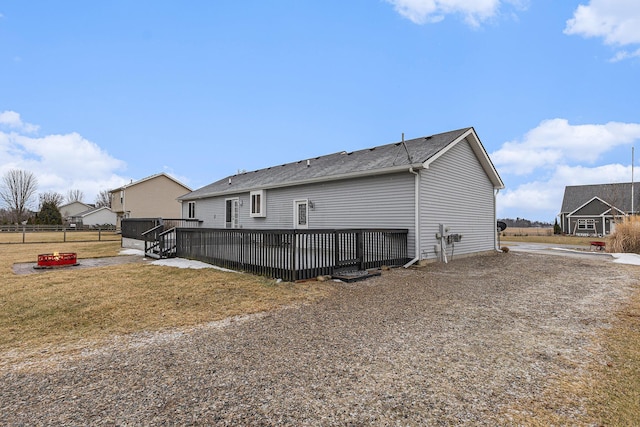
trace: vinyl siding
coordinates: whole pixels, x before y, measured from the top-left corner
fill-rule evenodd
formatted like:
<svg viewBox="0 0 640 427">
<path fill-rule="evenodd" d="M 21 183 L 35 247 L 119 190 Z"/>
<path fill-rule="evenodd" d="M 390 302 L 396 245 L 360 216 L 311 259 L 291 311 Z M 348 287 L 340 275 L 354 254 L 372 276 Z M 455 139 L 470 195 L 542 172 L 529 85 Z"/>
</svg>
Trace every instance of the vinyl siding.
<svg viewBox="0 0 640 427">
<path fill-rule="evenodd" d="M 67 218 L 78 214 L 86 211 L 92 208 L 90 205 L 85 204 L 81 202 L 76 201 L 60 207 L 60 212 L 63 218 Z"/>
<path fill-rule="evenodd" d="M 586 216 L 601 215 L 609 211 L 611 208 L 600 200 L 593 200 L 587 204 L 577 211 L 572 214 L 572 216 Z"/>
<path fill-rule="evenodd" d="M 249 192 L 244 193 L 196 200 L 196 217 L 203 221 L 202 227 L 225 228 L 225 199 L 238 197 L 241 202 L 239 217 L 239 227 L 250 229 L 293 229 L 294 200 L 310 200 L 315 207 L 309 209 L 308 228 L 313 229 L 377 228 L 409 228 L 409 254 L 414 254 L 414 175 L 407 172 L 392 174 L 266 190 L 266 218 L 250 218 L 250 201 Z M 186 219 L 188 206 L 184 202 L 182 213 Z"/>
<path fill-rule="evenodd" d="M 129 187 L 125 189 L 124 209 L 130 213 L 129 217 L 134 218 L 158 217 L 169 218 L 179 218 L 181 213 L 181 204 L 176 199 L 180 196 L 185 194 L 188 190 L 174 181 L 164 176 L 159 176 L 154 178 Z M 119 198 L 119 192 L 117 196 Z"/>
<path fill-rule="evenodd" d="M 492 184 L 467 141 L 463 140 L 453 147 L 442 156 L 429 165 L 429 168 L 421 171 L 420 184 L 420 201 L 421 206 L 420 223 L 421 231 L 420 250 L 422 259 L 433 259 L 438 257 L 433 247 L 438 243 L 435 236 L 440 222 L 450 228 L 449 233 L 462 234 L 462 240 L 455 244 L 453 256 L 495 249 L 495 238 L 496 228 L 494 208 L 494 189 Z M 451 254 L 451 246 L 447 254 Z"/>
<path fill-rule="evenodd" d="M 95 225 L 103 225 L 107 224 L 116 225 L 117 215 L 109 209 L 102 209 L 86 215 L 82 220 L 83 225 L 87 226 L 88 225 L 92 226 Z"/>
</svg>

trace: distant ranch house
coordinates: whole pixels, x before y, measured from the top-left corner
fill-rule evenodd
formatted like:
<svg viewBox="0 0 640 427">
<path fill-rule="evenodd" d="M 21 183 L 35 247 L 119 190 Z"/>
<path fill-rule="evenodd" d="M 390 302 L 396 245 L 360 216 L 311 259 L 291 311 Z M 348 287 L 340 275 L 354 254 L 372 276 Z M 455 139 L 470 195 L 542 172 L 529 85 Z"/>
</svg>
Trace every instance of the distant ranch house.
<svg viewBox="0 0 640 427">
<path fill-rule="evenodd" d="M 99 207 L 97 208 L 92 208 L 74 215 L 70 219 L 70 224 L 78 228 L 92 227 L 91 228 L 102 226 L 116 226 L 117 216 L 109 207 Z"/>
<path fill-rule="evenodd" d="M 78 214 L 82 212 L 85 212 L 89 210 L 94 208 L 94 206 L 78 201 L 74 201 L 60 206 L 59 210 L 63 219 L 67 222 L 71 222 L 73 216 Z"/>
<path fill-rule="evenodd" d="M 637 213 L 640 190 L 640 184 L 622 183 L 570 186 L 565 187 L 561 211 L 559 215 L 561 229 L 563 233 L 575 235 L 594 236 L 603 236 L 612 233 L 615 229 L 615 222 L 629 215 Z"/>
<path fill-rule="evenodd" d="M 504 185 L 474 129 L 465 128 L 439 134 L 348 152 L 344 151 L 230 176 L 179 197 L 182 207 L 182 218 L 202 220 L 202 227 L 216 229 L 297 230 L 328 229 L 406 229 L 409 258 L 414 262 L 439 258 L 443 249 L 455 256 L 495 250 L 497 245 L 496 226 L 496 194 Z M 451 234 L 446 247 L 442 245 L 442 233 Z"/>
</svg>

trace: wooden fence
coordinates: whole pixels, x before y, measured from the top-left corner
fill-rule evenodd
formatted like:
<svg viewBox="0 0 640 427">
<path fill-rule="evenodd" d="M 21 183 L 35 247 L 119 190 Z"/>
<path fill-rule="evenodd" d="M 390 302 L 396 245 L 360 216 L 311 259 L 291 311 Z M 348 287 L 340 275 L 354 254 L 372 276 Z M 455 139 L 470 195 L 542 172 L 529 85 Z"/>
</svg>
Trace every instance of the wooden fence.
<svg viewBox="0 0 640 427">
<path fill-rule="evenodd" d="M 0 243 L 46 243 L 69 242 L 111 241 L 120 240 L 120 235 L 116 233 L 115 226 L 111 227 L 107 226 L 105 227 L 83 228 L 77 229 L 73 227 L 61 226 L 29 225 L 23 225 L 17 226 L 14 225 L 10 226 L 0 226 Z"/>
<path fill-rule="evenodd" d="M 379 267 L 383 265 L 393 266 L 402 265 L 409 261 L 407 245 L 408 229 L 360 229 L 338 230 L 271 230 L 176 228 L 175 233 L 175 256 L 197 260 L 226 268 L 245 271 L 288 281 L 293 281 L 312 278 L 321 275 L 330 275 L 343 270 L 362 270 Z"/>
</svg>

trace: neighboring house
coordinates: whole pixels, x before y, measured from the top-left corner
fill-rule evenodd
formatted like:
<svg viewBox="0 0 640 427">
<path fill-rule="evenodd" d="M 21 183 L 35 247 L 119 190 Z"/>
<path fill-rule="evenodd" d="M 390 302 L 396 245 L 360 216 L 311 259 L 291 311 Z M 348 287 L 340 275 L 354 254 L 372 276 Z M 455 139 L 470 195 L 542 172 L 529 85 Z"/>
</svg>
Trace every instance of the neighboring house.
<svg viewBox="0 0 640 427">
<path fill-rule="evenodd" d="M 70 218 L 70 222 L 79 228 L 84 227 L 91 227 L 107 225 L 116 225 L 117 219 L 117 215 L 109 207 L 100 207 L 98 208 L 93 208 L 75 215 Z"/>
<path fill-rule="evenodd" d="M 69 222 L 71 219 L 71 217 L 79 213 L 92 209 L 94 206 L 79 201 L 76 201 L 60 206 L 59 209 L 61 216 L 63 220 Z"/>
<path fill-rule="evenodd" d="M 111 210 L 117 214 L 117 227 L 120 227 L 121 218 L 152 218 L 156 217 L 171 218 L 181 218 L 181 205 L 176 198 L 191 191 L 190 188 L 164 173 L 159 173 L 128 184 L 110 191 L 111 203 Z"/>
<path fill-rule="evenodd" d="M 615 229 L 615 222 L 621 218 L 638 211 L 637 203 L 640 199 L 640 185 L 629 183 L 616 183 L 612 184 L 605 184 L 570 186 L 566 185 L 561 210 L 559 214 L 561 229 L 563 233 L 578 235 L 606 235 L 612 233 Z M 632 204 L 632 186 L 634 195 Z"/>
<path fill-rule="evenodd" d="M 408 240 L 409 254 L 414 261 L 439 257 L 437 235 L 440 224 L 444 224 L 450 232 L 463 235 L 461 241 L 455 244 L 455 255 L 495 250 L 497 242 L 495 196 L 504 185 L 473 128 L 466 128 L 436 135 L 350 152 L 341 152 L 230 176 L 180 197 L 183 218 L 198 218 L 204 228 L 293 229 L 400 228 L 409 230 Z"/>
</svg>

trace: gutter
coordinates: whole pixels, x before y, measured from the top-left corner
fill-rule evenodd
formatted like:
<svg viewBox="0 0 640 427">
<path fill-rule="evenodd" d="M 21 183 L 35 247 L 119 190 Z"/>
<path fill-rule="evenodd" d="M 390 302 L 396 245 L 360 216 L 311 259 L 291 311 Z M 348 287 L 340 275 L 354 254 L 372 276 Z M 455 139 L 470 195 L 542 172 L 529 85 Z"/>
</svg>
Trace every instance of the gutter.
<svg viewBox="0 0 640 427">
<path fill-rule="evenodd" d="M 403 266 L 403 268 L 407 268 L 414 264 L 420 260 L 420 224 L 419 215 L 420 211 L 419 207 L 420 199 L 420 190 L 419 172 L 415 171 L 412 166 L 407 170 L 411 173 L 415 175 L 415 204 L 414 212 L 415 218 L 415 223 L 414 227 L 415 231 L 415 258 L 410 261 Z"/>
</svg>

